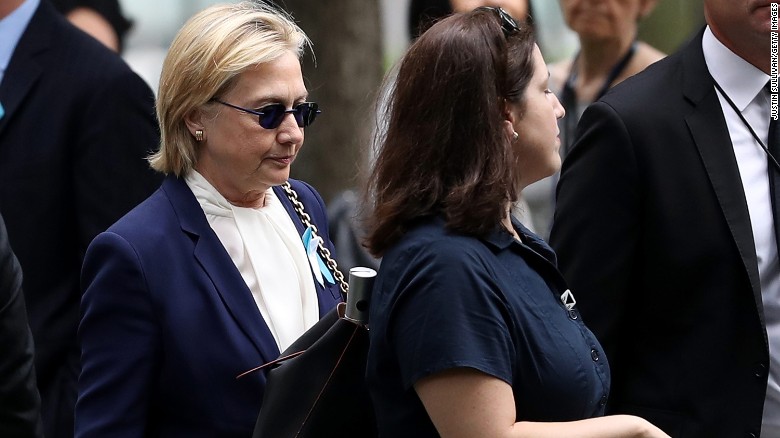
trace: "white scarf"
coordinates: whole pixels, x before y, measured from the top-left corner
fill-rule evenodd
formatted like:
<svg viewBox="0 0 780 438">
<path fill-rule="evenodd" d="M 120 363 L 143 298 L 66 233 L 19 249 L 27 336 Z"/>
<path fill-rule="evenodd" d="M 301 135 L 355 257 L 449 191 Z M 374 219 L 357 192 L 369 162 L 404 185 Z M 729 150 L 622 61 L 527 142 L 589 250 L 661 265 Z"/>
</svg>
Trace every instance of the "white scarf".
<svg viewBox="0 0 780 438">
<path fill-rule="evenodd" d="M 272 189 L 268 189 L 265 195 L 265 205 L 258 209 L 238 207 L 230 204 L 198 171 L 192 170 L 185 177 L 185 181 L 195 195 L 205 214 L 209 223 L 230 256 L 250 290 L 262 317 L 271 332 L 281 352 L 320 319 L 317 297 L 311 269 L 303 244 L 292 220 Z"/>
</svg>

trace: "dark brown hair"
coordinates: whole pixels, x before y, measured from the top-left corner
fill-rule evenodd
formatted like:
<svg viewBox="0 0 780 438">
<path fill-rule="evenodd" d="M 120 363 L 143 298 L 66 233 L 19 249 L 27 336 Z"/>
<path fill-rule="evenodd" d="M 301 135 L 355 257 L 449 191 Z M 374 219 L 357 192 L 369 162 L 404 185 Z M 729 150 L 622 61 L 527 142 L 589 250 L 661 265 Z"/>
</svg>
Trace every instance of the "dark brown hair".
<svg viewBox="0 0 780 438">
<path fill-rule="evenodd" d="M 527 26 L 505 36 L 495 10 L 478 9 L 470 12 L 452 15 L 435 24 L 414 42 L 401 62 L 396 80 L 385 109 L 387 128 L 384 138 L 377 140 L 379 150 L 367 192 L 373 211 L 367 217 L 368 234 L 365 244 L 372 254 L 380 256 L 402 237 L 412 222 L 424 216 L 443 215 L 450 230 L 470 235 L 483 236 L 498 226 L 506 213 L 507 203 L 517 199 L 517 160 L 502 124 L 505 119 L 505 100 L 523 105 L 522 98 L 534 71 L 533 58 L 534 34 Z"/>
</svg>

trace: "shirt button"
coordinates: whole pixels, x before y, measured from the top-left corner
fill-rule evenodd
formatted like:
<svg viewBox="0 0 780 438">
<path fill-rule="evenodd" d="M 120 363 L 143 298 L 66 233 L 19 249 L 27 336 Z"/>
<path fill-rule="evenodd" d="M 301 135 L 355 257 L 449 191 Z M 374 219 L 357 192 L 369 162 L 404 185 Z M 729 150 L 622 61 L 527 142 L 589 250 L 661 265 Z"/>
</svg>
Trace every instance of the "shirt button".
<svg viewBox="0 0 780 438">
<path fill-rule="evenodd" d="M 758 435 L 756 433 L 750 432 L 748 433 L 746 433 L 746 437 L 749 438 L 757 438 Z"/>
<path fill-rule="evenodd" d="M 607 396 L 605 395 L 603 395 L 600 400 L 599 405 L 599 406 L 604 407 L 606 405 L 607 401 Z"/>
<path fill-rule="evenodd" d="M 599 353 L 596 349 L 592 349 L 591 352 L 591 357 L 593 361 L 598 362 L 600 358 Z"/>
<path fill-rule="evenodd" d="M 575 310 L 569 310 L 568 313 L 569 318 L 572 320 L 577 320 L 578 318 L 577 314 Z"/>
</svg>

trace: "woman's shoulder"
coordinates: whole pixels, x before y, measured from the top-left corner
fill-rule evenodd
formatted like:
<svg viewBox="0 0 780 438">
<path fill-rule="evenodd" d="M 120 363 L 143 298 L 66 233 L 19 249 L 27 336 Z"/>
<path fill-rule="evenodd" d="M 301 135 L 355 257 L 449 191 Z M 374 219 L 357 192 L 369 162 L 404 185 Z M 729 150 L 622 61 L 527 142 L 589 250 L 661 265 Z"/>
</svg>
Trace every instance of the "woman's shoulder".
<svg viewBox="0 0 780 438">
<path fill-rule="evenodd" d="M 634 58 L 626 70 L 626 76 L 632 76 L 640 72 L 652 64 L 666 57 L 666 54 L 657 49 L 645 42 L 639 41 L 637 44 L 636 52 Z"/>
<path fill-rule="evenodd" d="M 312 210 L 316 209 L 318 214 L 325 215 L 325 204 L 320 194 L 313 186 L 306 182 L 290 178 L 288 180 L 290 188 L 295 192 L 299 201 L 303 204 L 306 211 L 311 214 Z M 285 189 L 280 187 L 281 193 L 285 198 L 289 198 Z"/>
<path fill-rule="evenodd" d="M 300 180 L 288 179 L 290 188 L 294 191 L 294 195 L 303 206 L 304 212 L 308 214 L 313 223 L 319 228 L 323 228 L 322 233 L 327 233 L 328 223 L 328 219 L 325 204 L 320 194 L 310 184 Z M 291 196 L 283 186 L 275 187 L 277 190 L 276 195 L 281 199 L 283 203 L 295 208 L 294 204 L 291 199 Z"/>
<path fill-rule="evenodd" d="M 491 251 L 481 239 L 475 237 L 452 232 L 446 229 L 442 219 L 427 219 L 412 226 L 408 231 L 383 257 L 382 265 L 392 264 L 395 260 L 405 265 L 428 266 L 438 266 L 450 269 L 464 269 L 478 265 L 490 264 Z"/>
<path fill-rule="evenodd" d="M 310 184 L 304 181 L 290 178 L 288 181 L 292 189 L 296 191 L 301 198 L 310 198 L 315 199 L 319 202 L 322 202 L 322 198 L 318 191 Z"/>
<path fill-rule="evenodd" d="M 147 198 L 114 223 L 106 231 L 120 236 L 130 242 L 158 242 L 162 239 L 169 239 L 172 225 L 178 227 L 177 213 L 172 206 L 164 191 L 158 189 Z"/>
</svg>

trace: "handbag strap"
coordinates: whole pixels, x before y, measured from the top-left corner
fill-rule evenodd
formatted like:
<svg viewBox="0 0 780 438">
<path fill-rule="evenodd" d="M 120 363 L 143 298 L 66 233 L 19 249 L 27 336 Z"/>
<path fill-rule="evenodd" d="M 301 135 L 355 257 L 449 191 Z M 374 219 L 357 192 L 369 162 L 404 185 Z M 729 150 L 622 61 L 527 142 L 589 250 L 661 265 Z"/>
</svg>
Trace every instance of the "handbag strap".
<svg viewBox="0 0 780 438">
<path fill-rule="evenodd" d="M 305 212 L 303 203 L 299 200 L 297 192 L 291 186 L 289 181 L 285 181 L 281 187 L 292 204 L 294 209 L 302 223 L 307 227 L 311 228 L 314 239 L 319 236 L 317 227 L 312 223 L 309 215 Z M 326 266 L 330 270 L 340 287 L 342 293 L 347 296 L 349 289 L 349 285 L 345 280 L 343 275 L 338 268 L 337 263 L 332 257 L 329 250 L 324 247 L 323 240 L 319 239 L 317 250 L 319 254 L 325 261 Z"/>
</svg>

